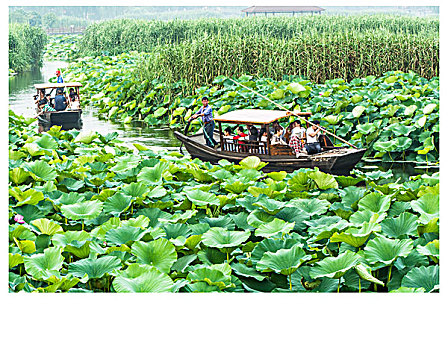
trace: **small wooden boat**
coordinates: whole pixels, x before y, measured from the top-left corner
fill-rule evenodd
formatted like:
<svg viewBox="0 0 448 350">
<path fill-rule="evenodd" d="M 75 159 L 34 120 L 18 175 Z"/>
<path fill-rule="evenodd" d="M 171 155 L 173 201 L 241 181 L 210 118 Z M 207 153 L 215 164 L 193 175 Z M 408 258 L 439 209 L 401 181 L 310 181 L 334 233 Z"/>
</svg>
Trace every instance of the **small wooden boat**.
<svg viewBox="0 0 448 350">
<path fill-rule="evenodd" d="M 273 171 L 285 171 L 290 172 L 302 168 L 312 168 L 316 167 L 325 172 L 338 175 L 348 175 L 355 165 L 360 161 L 366 150 L 347 147 L 335 147 L 327 137 L 322 138 L 321 142 L 322 152 L 312 155 L 304 155 L 297 158 L 290 147 L 286 145 L 271 145 L 268 137 L 266 142 L 258 141 L 246 141 L 242 144 L 236 140 L 223 138 L 222 123 L 232 124 L 261 125 L 266 128 L 268 135 L 270 125 L 274 122 L 289 117 L 285 112 L 277 110 L 268 110 L 246 109 L 229 112 L 215 118 L 219 132 L 215 128 L 214 139 L 219 145 L 215 148 L 206 146 L 203 132 L 188 136 L 175 130 L 175 136 L 180 140 L 192 157 L 215 163 L 222 159 L 237 163 L 248 156 L 256 156 L 268 164 L 263 170 L 268 172 Z M 312 113 L 295 113 L 304 116 L 309 117 Z"/>
<path fill-rule="evenodd" d="M 39 124 L 42 128 L 43 131 L 48 131 L 52 126 L 56 125 L 61 126 L 61 130 L 81 129 L 83 124 L 81 119 L 82 109 L 79 107 L 75 109 L 68 109 L 61 111 L 57 111 L 45 112 L 38 117 Z M 37 84 L 33 85 L 37 89 L 37 93 L 34 98 L 39 101 L 39 97 L 45 96 L 52 106 L 52 100 L 55 100 L 52 96 L 53 91 L 60 89 L 68 89 L 73 88 L 78 100 L 79 100 L 79 89 L 83 85 L 77 81 L 72 83 L 59 83 Z M 49 93 L 47 93 L 46 89 L 50 89 Z M 35 110 L 39 113 L 38 109 Z M 68 101 L 68 96 L 66 98 Z"/>
</svg>

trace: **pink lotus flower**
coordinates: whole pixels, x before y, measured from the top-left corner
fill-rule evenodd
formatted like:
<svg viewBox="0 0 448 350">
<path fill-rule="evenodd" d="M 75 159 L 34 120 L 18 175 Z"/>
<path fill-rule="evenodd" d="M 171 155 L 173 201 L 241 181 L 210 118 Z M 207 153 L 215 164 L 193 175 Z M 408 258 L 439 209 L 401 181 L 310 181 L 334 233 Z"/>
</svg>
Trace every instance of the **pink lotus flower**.
<svg viewBox="0 0 448 350">
<path fill-rule="evenodd" d="M 321 97 L 324 93 L 323 92 L 319 92 L 319 94 Z"/>
<path fill-rule="evenodd" d="M 18 214 L 16 215 L 15 215 L 14 219 L 17 223 L 22 224 L 23 224 L 26 222 L 23 220 L 24 218 L 22 215 Z"/>
</svg>

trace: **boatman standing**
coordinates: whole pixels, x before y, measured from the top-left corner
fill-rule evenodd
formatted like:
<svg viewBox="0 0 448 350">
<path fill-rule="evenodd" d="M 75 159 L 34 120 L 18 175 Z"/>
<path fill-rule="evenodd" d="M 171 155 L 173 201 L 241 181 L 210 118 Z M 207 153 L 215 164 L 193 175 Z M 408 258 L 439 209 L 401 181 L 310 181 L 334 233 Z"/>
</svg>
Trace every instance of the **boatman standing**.
<svg viewBox="0 0 448 350">
<path fill-rule="evenodd" d="M 63 78 L 62 78 L 60 70 L 57 70 L 55 74 L 57 77 L 57 83 L 63 83 Z"/>
<path fill-rule="evenodd" d="M 188 121 L 196 119 L 201 116 L 202 117 L 204 136 L 207 146 L 211 147 L 215 147 L 217 143 L 213 138 L 213 134 L 215 123 L 213 118 L 213 114 L 211 106 L 209 105 L 209 101 L 207 97 L 202 97 L 202 103 L 203 105 Z"/>
</svg>

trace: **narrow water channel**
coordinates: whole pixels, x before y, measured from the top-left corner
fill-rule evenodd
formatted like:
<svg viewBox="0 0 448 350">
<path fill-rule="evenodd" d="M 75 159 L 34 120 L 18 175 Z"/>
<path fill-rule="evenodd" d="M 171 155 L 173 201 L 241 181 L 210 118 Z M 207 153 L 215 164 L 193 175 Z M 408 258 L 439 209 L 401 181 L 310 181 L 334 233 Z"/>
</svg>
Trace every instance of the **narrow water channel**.
<svg viewBox="0 0 448 350">
<path fill-rule="evenodd" d="M 175 137 L 172 131 L 169 127 L 154 126 L 144 126 L 136 124 L 130 125 L 125 125 L 101 119 L 94 109 L 84 107 L 82 117 L 84 130 L 94 130 L 104 134 L 112 132 L 117 132 L 121 140 L 131 144 L 135 142 L 141 143 L 151 147 L 156 150 L 161 148 L 171 150 L 178 150 L 180 143 Z M 41 69 L 36 69 L 16 75 L 15 77 L 9 80 L 9 107 L 17 114 L 31 116 L 35 115 L 35 106 L 33 96 L 37 93 L 34 88 L 34 84 L 43 83 L 47 83 L 51 77 L 53 77 L 57 69 L 66 67 L 68 63 L 64 61 L 45 61 Z"/>
<path fill-rule="evenodd" d="M 125 125 L 107 120 L 101 119 L 94 109 L 90 108 L 84 108 L 82 116 L 84 130 L 94 130 L 104 134 L 112 132 L 117 132 L 120 139 L 129 144 L 136 142 L 149 146 L 155 150 L 159 149 L 172 150 L 179 150 L 180 143 L 175 137 L 172 130 L 168 127 L 156 126 L 143 126 L 137 123 L 129 125 Z M 34 84 L 49 82 L 49 79 L 54 76 L 57 69 L 66 67 L 68 63 L 64 61 L 45 61 L 42 68 L 33 70 L 19 74 L 9 80 L 9 107 L 17 114 L 19 114 L 31 116 L 35 114 L 35 106 L 33 96 L 37 92 L 34 88 Z M 357 169 L 364 171 L 385 171 L 392 170 L 394 178 L 407 180 L 410 176 L 425 173 L 430 173 L 439 171 L 439 167 L 431 167 L 427 168 L 423 166 L 408 162 L 381 162 L 365 159 L 357 165 Z"/>
</svg>

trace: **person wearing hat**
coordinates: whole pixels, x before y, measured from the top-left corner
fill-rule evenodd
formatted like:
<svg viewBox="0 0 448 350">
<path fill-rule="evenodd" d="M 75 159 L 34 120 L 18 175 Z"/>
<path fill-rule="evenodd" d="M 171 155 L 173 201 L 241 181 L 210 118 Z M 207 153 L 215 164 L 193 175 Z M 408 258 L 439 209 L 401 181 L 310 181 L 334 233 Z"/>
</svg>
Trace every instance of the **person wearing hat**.
<svg viewBox="0 0 448 350">
<path fill-rule="evenodd" d="M 64 82 L 62 77 L 61 74 L 60 70 L 57 70 L 55 73 L 55 74 L 57 77 L 57 83 L 62 83 Z"/>
<path fill-rule="evenodd" d="M 62 88 L 58 88 L 56 92 L 56 95 L 54 99 L 54 107 L 56 111 L 62 111 L 66 109 L 67 105 L 67 100 L 65 96 L 64 95 L 63 90 Z"/>
<path fill-rule="evenodd" d="M 306 142 L 305 147 L 309 155 L 314 154 L 321 152 L 321 147 L 319 141 L 320 131 L 318 127 L 320 125 L 320 121 L 318 120 L 313 122 L 311 123 L 313 123 L 306 131 Z"/>
<path fill-rule="evenodd" d="M 196 119 L 201 116 L 202 117 L 204 136 L 206 143 L 206 145 L 213 148 L 218 144 L 213 138 L 213 132 L 215 127 L 215 123 L 213 118 L 213 114 L 211 106 L 210 107 L 208 98 L 204 96 L 202 99 L 203 106 L 191 117 L 190 117 L 189 121 Z"/>
</svg>

